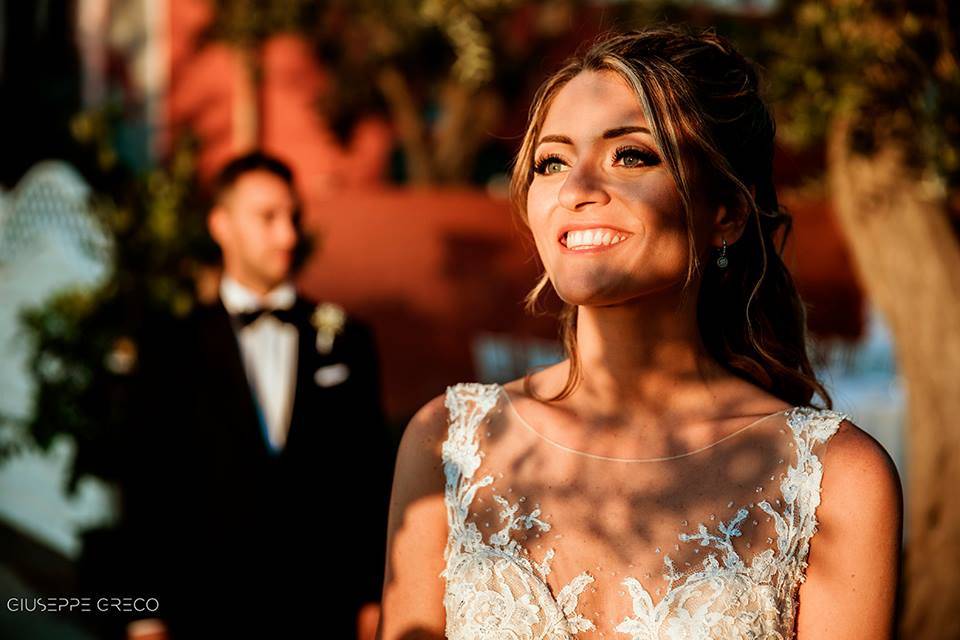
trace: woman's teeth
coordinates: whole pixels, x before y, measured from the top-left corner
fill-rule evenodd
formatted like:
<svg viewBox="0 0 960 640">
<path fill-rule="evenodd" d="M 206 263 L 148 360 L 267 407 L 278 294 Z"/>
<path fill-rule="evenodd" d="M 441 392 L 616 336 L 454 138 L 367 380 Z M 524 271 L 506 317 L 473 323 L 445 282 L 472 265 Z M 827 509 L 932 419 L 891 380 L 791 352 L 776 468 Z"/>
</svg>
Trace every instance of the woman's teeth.
<svg viewBox="0 0 960 640">
<path fill-rule="evenodd" d="M 624 240 L 627 236 L 621 233 L 607 229 L 589 229 L 585 230 L 568 231 L 561 239 L 561 243 L 571 249 L 592 247 L 606 245 L 612 245 Z"/>
</svg>

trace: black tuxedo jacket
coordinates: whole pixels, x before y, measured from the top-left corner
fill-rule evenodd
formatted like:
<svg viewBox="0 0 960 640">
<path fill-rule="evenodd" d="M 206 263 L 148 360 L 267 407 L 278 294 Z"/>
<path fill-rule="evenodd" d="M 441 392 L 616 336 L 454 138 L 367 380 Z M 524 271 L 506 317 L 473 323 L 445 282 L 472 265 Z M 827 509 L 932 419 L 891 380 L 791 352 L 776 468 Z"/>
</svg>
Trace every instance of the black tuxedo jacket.
<svg viewBox="0 0 960 640">
<path fill-rule="evenodd" d="M 160 610 L 142 617 L 158 616 L 167 623 L 174 640 L 196 637 L 224 637 L 232 632 L 261 633 L 266 637 L 355 638 L 355 615 L 361 603 L 380 600 L 384 572 L 386 529 L 395 447 L 381 409 L 378 359 L 370 329 L 350 315 L 328 354 L 317 351 L 316 329 L 309 320 L 316 305 L 298 296 L 293 309 L 299 336 L 296 383 L 287 441 L 278 454 L 269 446 L 243 366 L 239 343 L 223 302 L 198 307 L 186 320 L 166 320 L 141 341 L 137 391 L 141 417 L 131 429 L 131 463 L 136 471 L 124 489 L 125 529 L 130 533 L 130 588 L 138 594 L 156 594 Z M 339 363 L 349 368 L 347 379 L 326 387 L 315 379 L 317 369 Z"/>
</svg>

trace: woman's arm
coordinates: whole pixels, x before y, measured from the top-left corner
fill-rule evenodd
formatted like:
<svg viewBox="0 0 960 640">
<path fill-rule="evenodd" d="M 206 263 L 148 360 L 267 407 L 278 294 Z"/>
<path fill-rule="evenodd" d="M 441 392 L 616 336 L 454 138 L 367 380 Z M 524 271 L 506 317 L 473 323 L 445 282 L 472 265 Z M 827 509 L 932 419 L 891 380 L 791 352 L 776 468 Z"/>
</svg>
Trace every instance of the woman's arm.
<svg viewBox="0 0 960 640">
<path fill-rule="evenodd" d="M 447 434 L 447 414 L 442 395 L 436 397 L 419 410 L 405 429 L 398 448 L 388 518 L 385 575 L 381 615 L 377 633 L 377 640 L 442 640 L 445 629 L 445 614 L 443 606 L 444 580 L 439 575 L 445 567 L 443 555 L 447 538 L 447 525 L 444 498 L 445 481 L 441 458 L 442 444 Z"/>
<path fill-rule="evenodd" d="M 899 580 L 902 532 L 902 489 L 898 472 L 888 453 L 874 438 L 849 421 L 842 421 L 838 430 L 828 441 L 823 458 L 823 476 L 821 486 L 821 503 L 816 512 L 819 523 L 817 532 L 811 540 L 806 581 L 801 585 L 797 640 L 882 640 L 896 637 L 895 612 Z"/>
</svg>

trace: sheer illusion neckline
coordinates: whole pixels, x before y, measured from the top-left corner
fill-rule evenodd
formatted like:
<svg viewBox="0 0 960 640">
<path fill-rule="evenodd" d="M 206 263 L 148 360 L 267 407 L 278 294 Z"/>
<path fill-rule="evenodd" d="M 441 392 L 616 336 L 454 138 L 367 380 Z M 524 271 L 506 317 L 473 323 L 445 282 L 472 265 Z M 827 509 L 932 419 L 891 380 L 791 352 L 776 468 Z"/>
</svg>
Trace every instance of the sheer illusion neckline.
<svg viewBox="0 0 960 640">
<path fill-rule="evenodd" d="M 497 384 L 497 389 L 504 399 L 512 414 L 516 417 L 520 424 L 535 435 L 549 444 L 570 453 L 591 458 L 619 462 L 628 462 L 633 463 L 669 461 L 694 455 L 717 445 L 771 418 L 782 415 L 786 416 L 798 407 L 793 407 L 768 414 L 755 420 L 712 443 L 691 451 L 671 456 L 644 458 L 627 458 L 608 456 L 586 452 L 561 444 L 546 436 L 530 424 L 517 410 L 509 394 L 502 384 Z"/>
</svg>

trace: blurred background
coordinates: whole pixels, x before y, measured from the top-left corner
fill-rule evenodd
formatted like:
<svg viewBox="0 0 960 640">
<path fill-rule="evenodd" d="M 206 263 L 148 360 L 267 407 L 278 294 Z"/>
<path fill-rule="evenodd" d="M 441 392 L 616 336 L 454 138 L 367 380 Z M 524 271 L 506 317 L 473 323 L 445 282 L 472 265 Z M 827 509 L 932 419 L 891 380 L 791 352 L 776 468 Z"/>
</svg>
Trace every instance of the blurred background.
<svg viewBox="0 0 960 640">
<path fill-rule="evenodd" d="M 291 163 L 305 202 L 305 225 L 317 236 L 316 248 L 298 278 L 298 286 L 317 300 L 333 300 L 373 326 L 381 359 L 384 402 L 395 441 L 420 405 L 458 381 L 506 381 L 561 357 L 554 318 L 525 315 L 521 301 L 538 277 L 534 249 L 513 218 L 506 197 L 508 174 L 535 88 L 578 44 L 605 29 L 633 27 L 664 19 L 715 27 L 765 68 L 768 95 L 779 125 L 775 173 L 781 199 L 796 220 L 786 257 L 808 307 L 816 364 L 838 408 L 886 446 L 904 481 L 907 514 L 901 628 L 906 638 L 960 638 L 960 504 L 953 496 L 960 484 L 960 203 L 958 7 L 947 0 L 709 1 L 441 0 L 0 0 L 0 595 L 63 594 L 96 580 L 118 518 L 118 463 L 114 446 L 128 396 L 125 379 L 135 366 L 139 326 L 155 311 L 185 315 L 196 302 L 217 295 L 216 255 L 204 233 L 202 192 L 220 165 L 236 154 L 258 147 Z M 8 637 L 104 638 L 93 616 L 18 615 L 0 606 L 0 635 Z"/>
</svg>

